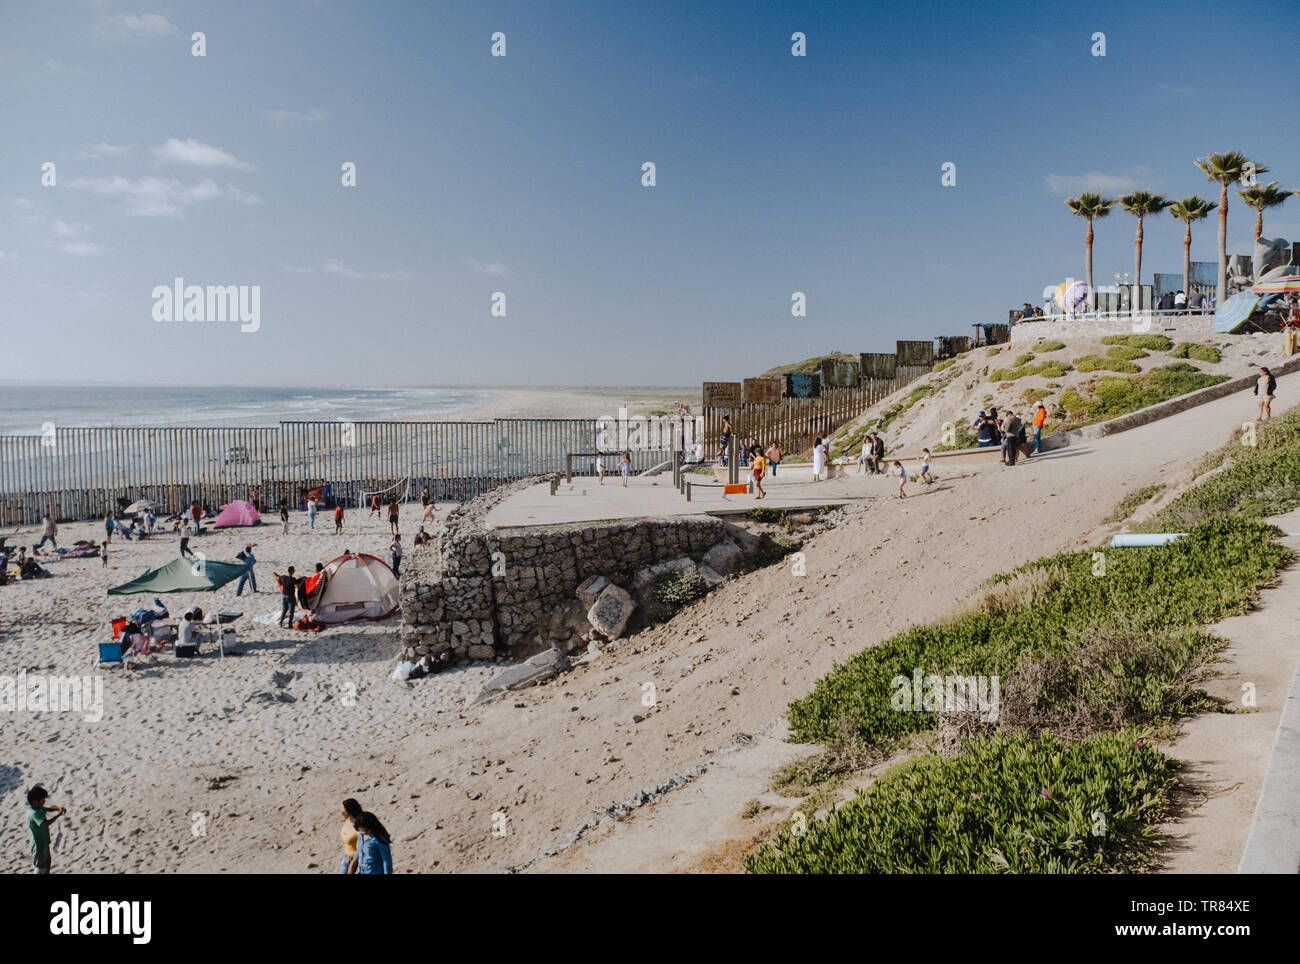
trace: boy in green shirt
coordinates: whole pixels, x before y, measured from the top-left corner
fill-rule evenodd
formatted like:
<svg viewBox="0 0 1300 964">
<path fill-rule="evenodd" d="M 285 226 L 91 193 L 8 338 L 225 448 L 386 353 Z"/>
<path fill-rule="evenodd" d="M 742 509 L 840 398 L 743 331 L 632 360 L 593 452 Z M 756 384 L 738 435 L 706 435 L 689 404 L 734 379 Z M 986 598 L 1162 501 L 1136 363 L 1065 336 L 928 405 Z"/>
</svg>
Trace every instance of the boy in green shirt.
<svg viewBox="0 0 1300 964">
<path fill-rule="evenodd" d="M 54 806 L 46 807 L 47 793 L 42 786 L 36 785 L 28 792 L 27 799 L 30 809 L 27 822 L 31 835 L 34 867 L 37 874 L 49 874 L 51 866 L 50 839 L 49 825 L 66 813 L 66 808 Z"/>
</svg>

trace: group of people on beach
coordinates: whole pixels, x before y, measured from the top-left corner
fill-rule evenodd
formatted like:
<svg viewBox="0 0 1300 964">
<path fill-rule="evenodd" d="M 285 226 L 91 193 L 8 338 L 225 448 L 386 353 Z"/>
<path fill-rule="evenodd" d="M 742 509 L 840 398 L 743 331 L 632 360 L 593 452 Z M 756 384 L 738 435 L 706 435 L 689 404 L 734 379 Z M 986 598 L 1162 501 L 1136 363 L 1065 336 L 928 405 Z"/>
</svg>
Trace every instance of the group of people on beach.
<svg viewBox="0 0 1300 964">
<path fill-rule="evenodd" d="M 970 430 L 976 434 L 978 448 L 999 446 L 1001 450 L 1001 462 L 1007 466 L 1015 466 L 1022 446 L 1029 444 L 1028 426 L 1015 412 L 1009 411 L 1002 418 L 995 407 L 987 411 L 981 410 L 972 423 Z M 1043 403 L 1039 402 L 1032 419 L 1032 455 L 1041 454 L 1041 436 L 1047 417 L 1047 410 Z"/>
<path fill-rule="evenodd" d="M 340 834 L 344 850 L 338 869 L 339 874 L 393 874 L 393 867 L 390 834 L 376 815 L 363 809 L 356 799 L 350 798 L 342 801 Z M 67 808 L 50 803 L 48 791 L 38 783 L 26 793 L 28 807 L 27 822 L 34 873 L 42 875 L 50 874 L 52 869 L 51 826 L 67 815 Z M 187 613 L 185 622 L 192 623 L 192 613 Z"/>
</svg>

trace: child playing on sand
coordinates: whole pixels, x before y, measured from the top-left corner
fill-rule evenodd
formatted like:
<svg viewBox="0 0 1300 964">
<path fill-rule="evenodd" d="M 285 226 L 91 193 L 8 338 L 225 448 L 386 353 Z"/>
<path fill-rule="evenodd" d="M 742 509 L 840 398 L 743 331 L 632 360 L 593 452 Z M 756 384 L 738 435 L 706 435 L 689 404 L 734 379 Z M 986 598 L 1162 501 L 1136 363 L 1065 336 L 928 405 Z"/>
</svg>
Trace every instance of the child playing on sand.
<svg viewBox="0 0 1300 964">
<path fill-rule="evenodd" d="M 901 462 L 896 460 L 893 462 L 894 472 L 899 478 L 899 498 L 906 498 L 904 488 L 908 480 L 906 471 Z"/>
<path fill-rule="evenodd" d="M 100 555 L 102 562 L 102 568 L 106 568 L 108 560 L 108 542 L 104 541 L 101 545 L 100 550 Z"/>
<path fill-rule="evenodd" d="M 620 465 L 620 473 L 622 477 L 622 483 L 623 487 L 627 487 L 631 469 L 630 453 L 624 451 Z"/>
<path fill-rule="evenodd" d="M 926 484 L 932 484 L 934 480 L 930 475 L 930 462 L 931 454 L 928 448 L 922 449 L 922 458 L 919 475 L 920 480 Z"/>
<path fill-rule="evenodd" d="M 433 500 L 431 499 L 425 504 L 423 516 L 421 521 L 425 522 L 436 523 L 436 506 Z"/>
<path fill-rule="evenodd" d="M 342 504 L 339 504 L 336 508 L 334 514 L 334 520 L 336 528 L 336 535 L 342 533 L 344 521 L 344 508 Z"/>
<path fill-rule="evenodd" d="M 287 506 L 282 505 L 280 509 L 280 517 L 282 525 L 283 534 L 287 535 L 289 532 L 289 516 Z"/>
<path fill-rule="evenodd" d="M 27 799 L 30 809 L 27 820 L 28 826 L 31 836 L 31 847 L 33 854 L 33 865 L 37 874 L 49 874 L 51 867 L 50 838 L 49 826 L 67 812 L 65 808 L 57 806 L 47 806 L 47 792 L 42 786 L 36 785 L 27 793 Z"/>
</svg>

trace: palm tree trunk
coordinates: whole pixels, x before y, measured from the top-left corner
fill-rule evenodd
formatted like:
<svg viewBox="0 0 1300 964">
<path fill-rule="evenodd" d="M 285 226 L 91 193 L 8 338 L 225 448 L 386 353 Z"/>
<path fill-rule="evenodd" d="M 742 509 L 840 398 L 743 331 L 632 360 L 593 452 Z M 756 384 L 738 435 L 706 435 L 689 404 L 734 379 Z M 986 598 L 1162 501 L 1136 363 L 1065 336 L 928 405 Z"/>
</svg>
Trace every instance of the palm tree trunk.
<svg viewBox="0 0 1300 964">
<path fill-rule="evenodd" d="M 1255 242 L 1258 243 L 1262 233 L 1262 223 L 1263 207 L 1261 206 L 1257 211 L 1254 238 Z"/>
<path fill-rule="evenodd" d="M 1221 185 L 1221 192 L 1218 213 L 1218 240 L 1219 258 L 1216 291 L 1216 307 L 1222 306 L 1226 299 L 1227 269 L 1226 235 L 1227 227 L 1228 189 L 1227 182 L 1223 181 Z"/>
<path fill-rule="evenodd" d="M 1088 287 L 1089 306 L 1091 311 L 1095 312 L 1096 308 L 1095 292 L 1093 288 L 1093 260 L 1092 256 L 1094 235 L 1092 219 L 1089 219 L 1086 236 L 1085 265 L 1086 280 Z"/>
<path fill-rule="evenodd" d="M 1135 241 L 1134 283 L 1130 293 L 1131 302 L 1130 307 L 1131 311 L 1135 309 L 1141 284 L 1140 280 L 1141 274 L 1141 259 L 1143 239 L 1143 218 L 1140 214 L 1137 219 L 1137 225 Z"/>
<path fill-rule="evenodd" d="M 1190 219 L 1185 224 L 1184 253 L 1183 265 L 1184 283 L 1183 289 L 1188 299 L 1188 306 L 1191 307 L 1190 270 L 1190 254 L 1191 234 Z"/>
</svg>

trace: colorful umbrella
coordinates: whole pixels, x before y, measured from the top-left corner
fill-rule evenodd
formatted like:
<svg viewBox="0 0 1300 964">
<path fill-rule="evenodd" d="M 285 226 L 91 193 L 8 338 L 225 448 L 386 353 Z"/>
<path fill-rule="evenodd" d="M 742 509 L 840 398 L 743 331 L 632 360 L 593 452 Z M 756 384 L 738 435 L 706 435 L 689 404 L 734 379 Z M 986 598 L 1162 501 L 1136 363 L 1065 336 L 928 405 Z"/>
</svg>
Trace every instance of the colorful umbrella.
<svg viewBox="0 0 1300 964">
<path fill-rule="evenodd" d="M 1300 274 L 1293 274 L 1255 283 L 1250 291 L 1255 294 L 1274 294 L 1300 292 Z"/>
<path fill-rule="evenodd" d="M 1213 323 L 1213 332 L 1218 333 L 1229 333 L 1247 320 L 1255 309 L 1260 299 L 1260 295 L 1245 291 L 1241 291 L 1228 298 L 1221 307 L 1216 310 Z"/>
</svg>

